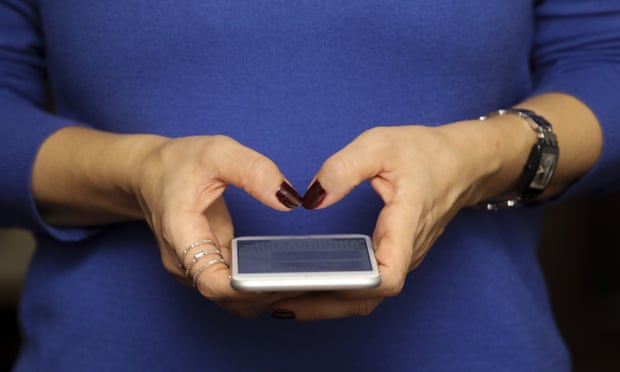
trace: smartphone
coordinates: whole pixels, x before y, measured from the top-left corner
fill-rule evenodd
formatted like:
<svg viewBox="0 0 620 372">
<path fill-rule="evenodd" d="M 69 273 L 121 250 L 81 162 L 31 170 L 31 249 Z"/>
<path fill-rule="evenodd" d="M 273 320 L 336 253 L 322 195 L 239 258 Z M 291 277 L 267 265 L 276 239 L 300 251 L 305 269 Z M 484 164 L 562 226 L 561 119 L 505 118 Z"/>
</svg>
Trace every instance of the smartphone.
<svg viewBox="0 0 620 372">
<path fill-rule="evenodd" d="M 276 236 L 258 236 L 238 237 L 232 240 L 231 284 L 233 288 L 243 291 L 293 291 L 338 290 L 371 288 L 380 285 L 381 279 L 370 236 L 358 234 L 339 234 L 337 235 Z"/>
</svg>

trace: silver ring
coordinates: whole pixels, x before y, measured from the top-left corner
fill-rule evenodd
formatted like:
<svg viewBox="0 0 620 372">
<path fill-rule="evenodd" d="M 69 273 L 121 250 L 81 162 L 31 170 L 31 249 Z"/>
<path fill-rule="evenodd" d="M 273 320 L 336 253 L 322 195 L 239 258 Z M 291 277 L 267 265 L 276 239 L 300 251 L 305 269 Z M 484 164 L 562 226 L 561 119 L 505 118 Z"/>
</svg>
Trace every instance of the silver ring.
<svg viewBox="0 0 620 372">
<path fill-rule="evenodd" d="M 208 268 L 216 264 L 221 263 L 228 265 L 223 258 L 219 258 L 217 259 L 213 259 L 209 261 L 200 267 L 196 273 L 194 273 L 192 277 L 193 285 L 196 289 L 196 284 L 197 280 L 202 273 Z"/>
<path fill-rule="evenodd" d="M 219 249 L 212 249 L 210 250 L 201 250 L 193 255 L 192 261 L 190 263 L 185 271 L 187 276 L 189 277 L 189 273 L 191 269 L 194 265 L 200 258 L 205 257 L 212 254 L 216 254 L 220 256 L 223 259 L 222 251 Z"/>
<path fill-rule="evenodd" d="M 183 267 L 183 262 L 185 257 L 189 252 L 192 249 L 199 246 L 208 244 L 213 245 L 216 249 L 220 249 L 218 243 L 210 239 L 203 239 L 194 242 L 190 244 L 187 248 L 184 249 L 179 258 L 179 262 L 182 267 Z"/>
</svg>

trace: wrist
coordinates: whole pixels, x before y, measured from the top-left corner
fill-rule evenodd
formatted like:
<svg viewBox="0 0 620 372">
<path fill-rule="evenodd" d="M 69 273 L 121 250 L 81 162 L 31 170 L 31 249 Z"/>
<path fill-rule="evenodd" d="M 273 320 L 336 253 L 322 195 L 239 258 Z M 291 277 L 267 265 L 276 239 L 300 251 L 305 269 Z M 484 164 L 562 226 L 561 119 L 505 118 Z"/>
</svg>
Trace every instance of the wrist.
<svg viewBox="0 0 620 372">
<path fill-rule="evenodd" d="M 518 182 L 531 149 L 536 142 L 536 138 L 527 122 L 517 116 L 496 116 L 483 120 L 471 120 L 452 124 L 461 128 L 452 142 L 457 146 L 459 153 L 469 155 L 459 157 L 461 173 L 467 176 L 463 204 L 467 206 L 476 206 L 484 201 L 505 198 L 513 194 L 517 187 Z"/>
<path fill-rule="evenodd" d="M 532 202 L 547 189 L 555 172 L 559 156 L 559 150 L 557 138 L 550 123 L 543 117 L 530 110 L 518 109 L 500 109 L 480 118 L 481 122 L 493 117 L 500 117 L 511 116 L 516 117 L 527 123 L 536 135 L 536 142 L 532 146 L 517 182 L 510 195 L 483 202 L 476 206 L 489 210 L 495 210 L 527 204 Z"/>
<path fill-rule="evenodd" d="M 162 136 L 146 134 L 132 134 L 130 135 L 123 135 L 119 137 L 115 145 L 119 152 L 124 155 L 125 159 L 116 175 L 116 183 L 122 192 L 133 199 L 138 205 L 142 199 L 142 191 L 144 184 L 155 179 L 158 176 L 153 173 L 162 169 L 152 169 L 160 165 L 158 161 L 153 162 L 152 159 L 158 157 L 159 150 L 171 139 Z M 137 213 L 142 213 L 141 209 L 137 207 Z"/>
<path fill-rule="evenodd" d="M 132 182 L 134 175 L 140 168 L 140 155 L 146 151 L 148 141 L 141 140 L 144 135 L 121 135 L 76 126 L 64 128 L 56 132 L 43 143 L 35 161 L 32 178 L 32 192 L 42 217 L 50 224 L 60 226 L 84 226 L 139 219 L 144 218 L 135 196 Z"/>
</svg>

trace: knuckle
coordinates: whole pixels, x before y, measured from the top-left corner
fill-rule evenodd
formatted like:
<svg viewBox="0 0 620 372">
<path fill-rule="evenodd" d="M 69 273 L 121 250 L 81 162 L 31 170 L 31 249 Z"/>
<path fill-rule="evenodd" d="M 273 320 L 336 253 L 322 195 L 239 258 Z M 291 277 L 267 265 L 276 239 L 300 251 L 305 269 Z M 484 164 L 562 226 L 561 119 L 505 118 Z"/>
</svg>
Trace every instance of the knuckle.
<svg viewBox="0 0 620 372">
<path fill-rule="evenodd" d="M 261 190 L 264 188 L 266 180 L 271 180 L 277 168 L 273 162 L 266 157 L 256 152 L 249 160 L 245 169 L 244 176 L 238 181 L 241 188 L 247 192 L 251 192 L 254 190 Z"/>
<path fill-rule="evenodd" d="M 228 280 L 222 278 L 228 278 L 229 274 L 228 266 L 223 263 L 219 262 L 215 264 L 206 263 L 207 266 L 205 270 L 198 269 L 189 274 L 193 276 L 195 287 L 203 297 L 220 304 L 234 304 L 235 300 L 229 284 L 224 285 L 224 283 L 228 283 Z"/>
<path fill-rule="evenodd" d="M 215 135 L 210 136 L 211 142 L 213 146 L 222 146 L 224 147 L 239 143 L 231 137 L 226 135 L 218 134 L 217 134 Z"/>
<path fill-rule="evenodd" d="M 220 158 L 231 157 L 235 156 L 234 151 L 239 144 L 237 141 L 230 137 L 225 135 L 213 135 L 208 138 L 207 146 L 201 146 L 204 156 L 212 161 L 212 156 L 215 155 Z"/>
<path fill-rule="evenodd" d="M 370 315 L 376 308 L 378 306 L 378 302 L 370 301 L 363 301 L 359 303 L 357 311 L 357 315 L 362 316 L 362 317 Z"/>
<path fill-rule="evenodd" d="M 180 272 L 178 261 L 177 261 L 171 258 L 169 254 L 163 253 L 162 254 L 162 262 L 165 269 L 167 271 L 173 274 L 178 275 Z"/>
<path fill-rule="evenodd" d="M 360 137 L 373 139 L 387 137 L 391 130 L 389 127 L 385 126 L 375 126 L 377 127 L 370 128 L 363 132 Z"/>
<path fill-rule="evenodd" d="M 337 174 L 343 179 L 357 179 L 360 175 L 355 172 L 364 172 L 371 165 L 390 157 L 395 148 L 395 139 L 392 128 L 379 126 L 368 129 L 363 132 L 352 142 L 344 149 L 328 158 L 323 165 L 321 171 L 331 174 Z"/>
<path fill-rule="evenodd" d="M 324 167 L 327 172 L 336 174 L 340 174 L 348 172 L 351 168 L 351 161 L 347 157 L 341 156 L 333 156 L 325 161 Z"/>
<path fill-rule="evenodd" d="M 385 289 L 387 290 L 384 293 L 386 297 L 395 297 L 401 294 L 402 290 L 402 286 L 392 286 Z"/>
<path fill-rule="evenodd" d="M 364 142 L 366 145 L 374 147 L 378 145 L 390 146 L 390 140 L 392 132 L 392 128 L 387 127 L 383 126 L 378 126 L 366 130 L 359 136 L 359 140 Z"/>
<path fill-rule="evenodd" d="M 386 153 L 391 151 L 398 150 L 397 144 L 402 138 L 395 132 L 393 127 L 380 126 L 374 127 L 367 130 L 360 135 L 359 139 L 364 147 L 372 154 L 382 154 L 385 156 Z"/>
<path fill-rule="evenodd" d="M 274 168 L 274 163 L 266 157 L 260 154 L 256 153 L 251 158 L 247 166 L 247 174 L 253 179 L 260 177 L 267 173 Z"/>
<path fill-rule="evenodd" d="M 323 171 L 329 174 L 334 174 L 341 175 L 345 179 L 349 179 L 353 171 L 354 167 L 354 161 L 356 160 L 350 157 L 337 154 L 327 159 L 323 166 Z"/>
<path fill-rule="evenodd" d="M 195 287 L 198 292 L 205 298 L 215 303 L 219 303 L 224 302 L 224 298 L 207 285 L 203 278 L 207 275 L 203 275 L 202 277 L 198 279 L 195 283 Z"/>
<path fill-rule="evenodd" d="M 401 294 L 404 285 L 404 281 L 398 280 L 394 280 L 390 281 L 384 282 L 385 284 L 382 293 L 385 297 L 395 297 Z"/>
</svg>

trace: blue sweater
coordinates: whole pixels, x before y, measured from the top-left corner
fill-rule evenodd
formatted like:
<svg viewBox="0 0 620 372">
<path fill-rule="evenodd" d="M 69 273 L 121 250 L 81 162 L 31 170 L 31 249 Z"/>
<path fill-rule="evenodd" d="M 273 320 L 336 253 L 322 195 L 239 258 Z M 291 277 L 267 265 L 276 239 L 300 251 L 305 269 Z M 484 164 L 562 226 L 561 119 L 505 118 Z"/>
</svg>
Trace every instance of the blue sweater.
<svg viewBox="0 0 620 372">
<path fill-rule="evenodd" d="M 617 186 L 620 157 L 620 2 L 616 0 L 407 1 L 359 0 L 180 1 L 2 0 L 0 12 L 0 225 L 27 227 L 36 233 L 38 245 L 25 285 L 20 312 L 25 341 L 16 371 L 319 371 L 568 371 L 571 360 L 554 324 L 536 257 L 539 207 L 491 213 L 464 209 L 452 222 L 419 268 L 410 274 L 401 295 L 385 301 L 368 317 L 305 323 L 273 320 L 266 316 L 248 320 L 227 313 L 179 283 L 163 269 L 154 238 L 145 223 L 128 223 L 84 229 L 59 229 L 45 224 L 37 213 L 30 191 L 30 174 L 37 148 L 53 131 L 74 123 L 120 133 L 151 132 L 173 137 L 202 134 L 226 134 L 274 159 L 292 184 L 302 191 L 323 161 L 365 129 L 379 125 L 421 124 L 434 125 L 472 118 L 542 92 L 559 91 L 577 96 L 595 112 L 603 128 L 605 142 L 599 163 L 566 194 L 596 192 Z M 319 211 L 274 212 L 232 187 L 225 195 L 238 234 L 371 233 L 382 201 L 364 184 L 335 206 Z M 52 96 L 54 113 L 47 112 Z"/>
</svg>

